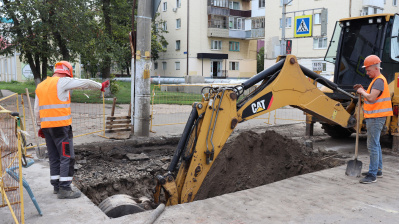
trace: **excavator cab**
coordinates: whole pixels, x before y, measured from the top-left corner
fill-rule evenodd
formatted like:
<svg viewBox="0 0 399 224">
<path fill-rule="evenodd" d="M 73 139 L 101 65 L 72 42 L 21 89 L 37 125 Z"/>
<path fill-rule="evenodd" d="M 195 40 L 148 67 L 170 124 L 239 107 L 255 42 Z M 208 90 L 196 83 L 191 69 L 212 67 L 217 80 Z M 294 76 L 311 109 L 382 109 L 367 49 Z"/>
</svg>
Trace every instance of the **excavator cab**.
<svg viewBox="0 0 399 224">
<path fill-rule="evenodd" d="M 367 56 L 373 54 L 379 56 L 382 61 L 381 66 L 383 69 L 381 72 L 386 78 L 389 84 L 395 79 L 395 72 L 399 72 L 399 50 L 398 45 L 399 14 L 376 14 L 374 15 L 342 19 L 336 23 L 335 30 L 325 57 L 325 61 L 330 62 L 335 64 L 334 75 L 334 82 L 342 89 L 348 92 L 353 92 L 353 84 L 362 84 L 366 89 L 372 80 L 367 76 L 364 68 L 362 68 L 364 60 Z M 347 99 L 347 97 L 339 93 L 328 94 L 332 99 Z"/>
<path fill-rule="evenodd" d="M 394 89 L 395 73 L 399 71 L 399 46 L 398 42 L 399 18 L 399 14 L 375 14 L 373 15 L 347 18 L 337 21 L 329 47 L 324 59 L 328 62 L 334 63 L 334 82 L 338 87 L 346 92 L 354 93 L 353 85 L 360 84 L 367 89 L 372 80 L 368 77 L 364 68 L 362 68 L 365 58 L 372 54 L 379 56 L 382 61 L 381 66 L 383 69 L 381 72 L 390 84 L 390 91 L 393 95 Z M 354 130 L 348 129 L 338 125 L 331 124 L 314 119 L 313 122 L 320 122 L 325 132 L 332 137 L 337 138 L 344 138 L 350 136 Z M 341 103 L 345 108 L 349 108 L 349 106 L 352 102 L 351 98 L 346 95 L 336 91 L 329 91 L 324 93 L 331 98 Z M 390 124 L 390 122 L 396 121 L 396 117 L 392 119 L 387 119 L 386 127 L 383 132 L 386 134 L 397 131 L 397 125 Z"/>
</svg>

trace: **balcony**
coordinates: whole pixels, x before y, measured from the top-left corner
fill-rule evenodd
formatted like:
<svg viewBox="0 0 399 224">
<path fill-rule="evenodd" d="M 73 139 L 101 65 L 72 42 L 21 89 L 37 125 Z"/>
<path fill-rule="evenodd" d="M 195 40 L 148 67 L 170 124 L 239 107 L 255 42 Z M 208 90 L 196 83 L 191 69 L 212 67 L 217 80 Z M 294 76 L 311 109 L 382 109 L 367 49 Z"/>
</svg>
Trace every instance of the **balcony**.
<svg viewBox="0 0 399 224">
<path fill-rule="evenodd" d="M 249 29 L 248 31 L 242 30 L 229 30 L 229 34 L 228 37 L 230 38 L 245 39 L 250 38 L 251 34 L 251 32 Z"/>
<path fill-rule="evenodd" d="M 228 29 L 212 28 L 208 28 L 208 31 L 207 36 L 210 37 L 216 37 L 225 38 L 229 38 L 229 31 Z"/>
<path fill-rule="evenodd" d="M 251 17 L 251 10 L 240 10 L 230 9 L 230 16 L 245 17 Z"/>
<path fill-rule="evenodd" d="M 251 32 L 251 37 L 249 38 L 254 39 L 263 39 L 265 36 L 265 29 L 263 28 L 259 28 L 255 29 L 252 29 Z"/>
<path fill-rule="evenodd" d="M 375 8 L 384 9 L 384 1 L 380 0 L 363 0 L 363 7 L 373 7 Z"/>
<path fill-rule="evenodd" d="M 229 16 L 230 14 L 230 12 L 228 8 L 224 8 L 218 7 L 208 6 L 207 11 L 208 15 L 212 15 Z"/>
</svg>

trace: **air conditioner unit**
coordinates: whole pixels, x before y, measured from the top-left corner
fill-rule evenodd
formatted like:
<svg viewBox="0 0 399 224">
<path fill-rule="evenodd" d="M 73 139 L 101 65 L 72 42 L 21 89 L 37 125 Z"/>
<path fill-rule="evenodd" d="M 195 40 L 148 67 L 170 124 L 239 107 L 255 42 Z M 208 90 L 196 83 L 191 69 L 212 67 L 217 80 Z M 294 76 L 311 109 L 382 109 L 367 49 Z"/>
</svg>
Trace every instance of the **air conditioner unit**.
<svg viewBox="0 0 399 224">
<path fill-rule="evenodd" d="M 177 8 L 173 8 L 173 12 L 176 12 L 177 10 Z"/>
</svg>

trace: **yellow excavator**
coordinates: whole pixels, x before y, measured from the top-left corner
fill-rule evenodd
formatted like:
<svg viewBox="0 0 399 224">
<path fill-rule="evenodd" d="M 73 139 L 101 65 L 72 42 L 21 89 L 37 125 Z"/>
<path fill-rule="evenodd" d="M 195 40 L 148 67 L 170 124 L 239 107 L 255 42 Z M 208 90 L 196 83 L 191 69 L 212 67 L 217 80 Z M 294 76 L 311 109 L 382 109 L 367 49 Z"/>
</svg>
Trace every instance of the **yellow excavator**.
<svg viewBox="0 0 399 224">
<path fill-rule="evenodd" d="M 394 136 L 394 146 L 399 135 L 398 126 L 399 85 L 398 81 L 399 69 L 399 14 L 376 14 L 374 15 L 342 19 L 336 23 L 335 31 L 324 60 L 335 63 L 334 81 L 329 80 L 302 66 L 294 55 L 289 55 L 277 58 L 277 63 L 238 86 L 217 88 L 207 87 L 202 89 L 202 101 L 193 104 L 191 113 L 166 174 L 157 176 L 157 185 L 154 191 L 154 203 L 164 202 L 168 205 L 174 205 L 193 201 L 207 174 L 224 145 L 237 124 L 288 105 L 301 110 L 313 116 L 313 121 L 320 122 L 326 133 L 335 138 L 346 137 L 356 131 L 356 104 L 358 99 L 353 90 L 353 84 L 362 84 L 366 89 L 371 81 L 362 67 L 364 58 L 371 54 L 379 56 L 382 60 L 381 67 L 384 68 L 383 73 L 389 83 L 394 111 L 394 116 L 387 119 L 383 132 Z M 260 83 L 249 95 L 240 98 L 244 91 Z M 326 87 L 331 91 L 323 92 L 314 83 L 316 82 Z M 362 125 L 363 116 L 359 117 Z M 365 126 L 361 125 L 361 129 L 365 130 Z"/>
</svg>

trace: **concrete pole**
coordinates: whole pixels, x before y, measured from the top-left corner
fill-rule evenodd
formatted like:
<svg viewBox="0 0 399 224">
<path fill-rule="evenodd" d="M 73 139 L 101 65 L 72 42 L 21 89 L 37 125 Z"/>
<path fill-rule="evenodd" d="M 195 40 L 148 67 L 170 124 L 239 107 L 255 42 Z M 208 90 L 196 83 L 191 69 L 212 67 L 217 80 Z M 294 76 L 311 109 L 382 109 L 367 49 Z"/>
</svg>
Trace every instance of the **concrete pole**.
<svg viewBox="0 0 399 224">
<path fill-rule="evenodd" d="M 285 35 L 286 19 L 286 8 L 287 2 L 290 0 L 283 0 L 282 13 L 282 35 L 281 42 L 280 47 L 281 45 L 280 54 L 282 55 L 286 55 L 286 50 Z"/>
<path fill-rule="evenodd" d="M 137 36 L 136 57 L 135 98 L 135 104 L 134 108 L 135 112 L 134 123 L 134 136 L 143 136 L 148 137 L 150 128 L 150 79 L 151 57 L 150 59 L 151 51 L 151 24 L 152 0 L 139 0 L 137 12 Z"/>
</svg>

